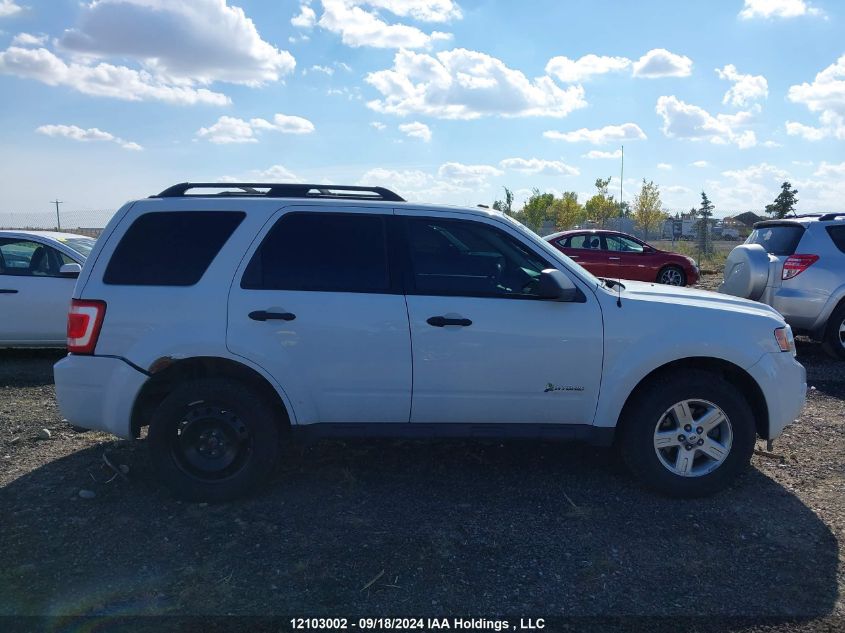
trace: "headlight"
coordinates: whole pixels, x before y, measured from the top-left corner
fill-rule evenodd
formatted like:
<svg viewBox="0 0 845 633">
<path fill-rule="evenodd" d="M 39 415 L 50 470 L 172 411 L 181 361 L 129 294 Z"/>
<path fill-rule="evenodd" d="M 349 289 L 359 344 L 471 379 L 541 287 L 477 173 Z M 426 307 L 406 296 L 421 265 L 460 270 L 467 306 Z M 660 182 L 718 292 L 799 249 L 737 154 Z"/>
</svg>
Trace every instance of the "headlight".
<svg viewBox="0 0 845 633">
<path fill-rule="evenodd" d="M 774 335 L 779 348 L 783 352 L 791 352 L 793 356 L 796 356 L 796 350 L 793 333 L 789 325 L 774 330 Z"/>
</svg>

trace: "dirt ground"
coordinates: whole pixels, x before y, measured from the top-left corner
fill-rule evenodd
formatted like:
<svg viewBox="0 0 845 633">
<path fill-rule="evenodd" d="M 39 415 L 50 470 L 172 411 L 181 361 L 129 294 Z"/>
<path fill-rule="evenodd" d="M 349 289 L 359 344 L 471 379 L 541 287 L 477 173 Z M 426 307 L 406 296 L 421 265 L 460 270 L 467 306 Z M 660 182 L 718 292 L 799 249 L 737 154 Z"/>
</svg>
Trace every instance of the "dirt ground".
<svg viewBox="0 0 845 633">
<path fill-rule="evenodd" d="M 254 498 L 222 506 L 173 501 L 158 485 L 147 461 L 144 442 L 117 441 L 104 434 L 75 432 L 61 417 L 55 402 L 51 367 L 61 354 L 44 351 L 0 351 L 0 615 L 247 615 L 375 617 L 403 616 L 547 618 L 547 630 L 609 627 L 591 616 L 652 616 L 658 620 L 617 620 L 632 629 L 705 630 L 709 628 L 757 631 L 845 631 L 845 500 L 845 364 L 828 359 L 817 344 L 799 339 L 799 360 L 807 367 L 810 389 L 804 414 L 775 445 L 773 455 L 755 454 L 752 468 L 727 491 L 707 499 L 680 501 L 663 498 L 639 488 L 621 467 L 613 450 L 537 441 L 329 441 L 291 448 L 273 482 Z M 129 466 L 125 480 L 101 468 L 104 453 L 115 464 Z M 80 489 L 94 492 L 94 498 L 80 498 Z M 51 439 L 38 439 L 46 427 Z"/>
</svg>

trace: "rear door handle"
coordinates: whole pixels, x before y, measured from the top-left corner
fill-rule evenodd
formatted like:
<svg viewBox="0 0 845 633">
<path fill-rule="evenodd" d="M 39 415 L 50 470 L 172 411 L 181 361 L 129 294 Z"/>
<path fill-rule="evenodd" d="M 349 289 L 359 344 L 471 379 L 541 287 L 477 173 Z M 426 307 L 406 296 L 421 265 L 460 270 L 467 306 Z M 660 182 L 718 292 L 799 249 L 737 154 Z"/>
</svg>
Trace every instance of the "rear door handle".
<svg viewBox="0 0 845 633">
<path fill-rule="evenodd" d="M 258 321 L 276 320 L 291 321 L 297 317 L 293 313 L 287 312 L 270 312 L 262 310 L 251 312 L 248 314 L 249 318 Z"/>
<path fill-rule="evenodd" d="M 18 289 L 0 289 L 0 294 L 14 294 L 18 293 Z"/>
<path fill-rule="evenodd" d="M 462 318 L 447 318 L 443 316 L 435 316 L 428 318 L 426 322 L 430 325 L 436 327 L 443 327 L 449 325 L 453 325 L 465 327 L 472 325 L 472 321 L 470 319 Z"/>
</svg>

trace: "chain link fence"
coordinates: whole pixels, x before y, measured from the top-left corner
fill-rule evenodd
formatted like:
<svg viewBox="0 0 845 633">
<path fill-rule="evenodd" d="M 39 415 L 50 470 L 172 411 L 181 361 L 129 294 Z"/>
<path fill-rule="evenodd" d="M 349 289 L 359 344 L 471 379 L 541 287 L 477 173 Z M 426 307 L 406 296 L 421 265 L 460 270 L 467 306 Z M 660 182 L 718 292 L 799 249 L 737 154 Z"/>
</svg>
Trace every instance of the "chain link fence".
<svg viewBox="0 0 845 633">
<path fill-rule="evenodd" d="M 60 210 L 58 214 L 55 212 L 0 212 L 0 229 L 37 230 L 59 231 L 97 238 L 116 210 L 80 210 L 70 211 Z"/>
</svg>

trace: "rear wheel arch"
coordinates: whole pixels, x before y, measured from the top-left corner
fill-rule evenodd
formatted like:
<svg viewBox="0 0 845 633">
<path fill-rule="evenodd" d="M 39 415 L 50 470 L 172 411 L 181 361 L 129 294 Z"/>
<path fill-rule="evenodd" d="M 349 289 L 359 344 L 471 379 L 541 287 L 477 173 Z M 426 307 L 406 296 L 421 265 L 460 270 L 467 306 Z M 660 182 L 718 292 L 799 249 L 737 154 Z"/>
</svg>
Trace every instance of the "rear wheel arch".
<svg viewBox="0 0 845 633">
<path fill-rule="evenodd" d="M 617 421 L 617 429 L 623 422 L 629 407 L 639 393 L 664 376 L 671 375 L 675 376 L 689 370 L 704 371 L 720 376 L 740 389 L 752 411 L 758 436 L 765 439 L 769 439 L 769 420 L 768 409 L 764 394 L 754 378 L 746 371 L 737 365 L 723 359 L 708 357 L 689 357 L 670 362 L 656 368 L 643 377 L 631 391 L 620 411 Z"/>
<path fill-rule="evenodd" d="M 274 385 L 258 371 L 240 362 L 230 359 L 218 357 L 193 357 L 174 361 L 164 357 L 152 363 L 150 378 L 143 386 L 133 405 L 131 424 L 133 436 L 138 437 L 143 426 L 148 426 L 155 410 L 175 386 L 196 379 L 217 377 L 226 378 L 237 381 L 252 389 L 268 403 L 276 414 L 276 422 L 281 431 L 288 429 L 291 424 L 290 412 L 282 396 Z"/>
</svg>

